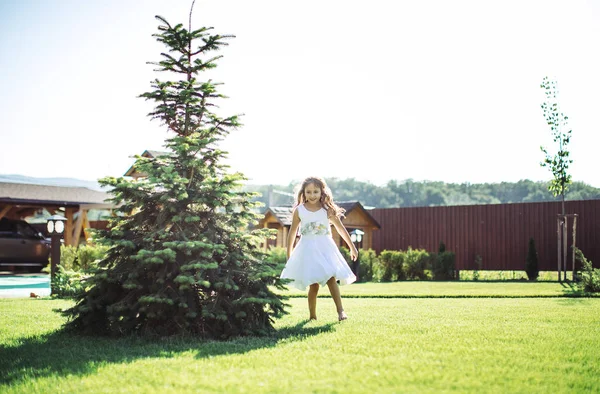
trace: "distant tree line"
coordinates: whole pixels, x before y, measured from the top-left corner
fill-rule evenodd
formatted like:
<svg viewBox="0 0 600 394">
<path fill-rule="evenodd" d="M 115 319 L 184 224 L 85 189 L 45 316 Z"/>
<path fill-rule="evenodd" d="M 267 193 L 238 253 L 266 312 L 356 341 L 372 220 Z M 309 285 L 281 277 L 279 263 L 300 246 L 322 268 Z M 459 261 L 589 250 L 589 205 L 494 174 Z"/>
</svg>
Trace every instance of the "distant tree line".
<svg viewBox="0 0 600 394">
<path fill-rule="evenodd" d="M 536 182 L 528 180 L 521 180 L 517 182 L 485 183 L 450 183 L 426 181 L 415 181 L 411 179 L 400 181 L 391 180 L 381 187 L 368 182 L 359 181 L 353 178 L 344 179 L 332 178 L 325 178 L 333 192 L 336 201 L 359 201 L 365 206 L 380 208 L 430 206 L 465 205 L 510 203 L 553 201 L 560 201 L 560 196 L 555 197 L 548 190 L 548 182 Z M 260 197 L 256 198 L 267 206 L 284 206 L 293 204 L 293 198 L 284 194 L 294 192 L 295 182 L 288 185 L 245 185 L 246 190 L 260 193 Z M 581 200 L 600 199 L 600 189 L 593 187 L 582 182 L 572 182 L 564 199 L 569 200 Z"/>
</svg>

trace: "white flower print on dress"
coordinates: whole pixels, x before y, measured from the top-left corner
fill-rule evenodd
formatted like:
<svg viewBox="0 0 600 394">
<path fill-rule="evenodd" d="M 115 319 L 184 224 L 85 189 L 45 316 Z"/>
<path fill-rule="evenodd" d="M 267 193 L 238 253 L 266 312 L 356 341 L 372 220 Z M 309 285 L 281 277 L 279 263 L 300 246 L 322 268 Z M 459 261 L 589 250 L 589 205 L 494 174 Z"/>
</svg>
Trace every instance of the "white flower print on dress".
<svg viewBox="0 0 600 394">
<path fill-rule="evenodd" d="M 320 222 L 309 222 L 302 226 L 301 227 L 301 235 L 329 235 L 330 231 L 329 227 Z"/>
</svg>

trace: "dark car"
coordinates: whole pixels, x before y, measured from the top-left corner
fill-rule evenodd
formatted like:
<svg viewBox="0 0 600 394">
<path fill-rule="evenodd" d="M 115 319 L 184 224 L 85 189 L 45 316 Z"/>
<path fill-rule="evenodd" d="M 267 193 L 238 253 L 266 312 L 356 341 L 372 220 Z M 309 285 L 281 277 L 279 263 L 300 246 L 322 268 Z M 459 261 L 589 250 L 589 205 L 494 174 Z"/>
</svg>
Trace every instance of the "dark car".
<svg viewBox="0 0 600 394">
<path fill-rule="evenodd" d="M 3 218 L 0 221 L 0 266 L 25 267 L 32 271 L 37 272 L 41 271 L 48 263 L 50 249 L 49 244 L 42 234 L 25 221 Z"/>
</svg>

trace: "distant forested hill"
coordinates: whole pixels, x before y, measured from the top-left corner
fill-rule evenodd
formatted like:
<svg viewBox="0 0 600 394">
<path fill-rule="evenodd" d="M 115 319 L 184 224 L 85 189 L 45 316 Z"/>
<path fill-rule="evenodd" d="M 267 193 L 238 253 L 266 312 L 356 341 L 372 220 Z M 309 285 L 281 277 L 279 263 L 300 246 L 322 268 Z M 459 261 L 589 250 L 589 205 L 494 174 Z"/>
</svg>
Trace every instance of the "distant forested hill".
<svg viewBox="0 0 600 394">
<path fill-rule="evenodd" d="M 366 206 L 379 208 L 400 207 L 486 204 L 549 201 L 559 201 L 547 189 L 548 183 L 524 180 L 514 183 L 509 182 L 474 184 L 467 183 L 457 184 L 451 183 L 407 180 L 401 181 L 390 181 L 382 186 L 352 179 L 325 178 L 332 191 L 336 201 L 350 201 L 357 200 Z M 284 185 L 246 185 L 244 189 L 258 192 L 262 195 L 256 199 L 267 205 L 278 206 L 292 205 L 295 199 L 287 194 L 294 193 L 295 183 Z M 65 186 L 79 186 L 104 191 L 97 182 L 70 178 L 37 178 L 18 175 L 0 175 L 0 182 L 15 182 Z M 600 199 L 600 189 L 581 182 L 573 182 L 566 196 L 566 200 L 577 200 Z M 271 203 L 268 202 L 271 195 Z"/>
<path fill-rule="evenodd" d="M 509 182 L 474 184 L 467 183 L 457 184 L 451 183 L 407 180 L 403 181 L 390 181 L 381 187 L 367 182 L 358 181 L 352 178 L 347 179 L 325 178 L 328 184 L 332 190 L 336 201 L 344 201 L 359 200 L 363 205 L 378 208 L 401 207 L 487 204 L 550 201 L 559 201 L 547 189 L 548 183 L 524 180 L 514 183 Z M 293 193 L 295 184 L 285 185 L 249 185 L 245 187 L 249 190 L 263 194 L 258 200 L 269 206 L 269 195 L 271 195 L 271 205 L 293 205 L 293 198 L 282 193 Z M 600 199 L 600 189 L 581 182 L 574 182 L 566 195 L 566 200 L 577 200 Z M 274 193 L 269 193 L 270 187 Z"/>
</svg>

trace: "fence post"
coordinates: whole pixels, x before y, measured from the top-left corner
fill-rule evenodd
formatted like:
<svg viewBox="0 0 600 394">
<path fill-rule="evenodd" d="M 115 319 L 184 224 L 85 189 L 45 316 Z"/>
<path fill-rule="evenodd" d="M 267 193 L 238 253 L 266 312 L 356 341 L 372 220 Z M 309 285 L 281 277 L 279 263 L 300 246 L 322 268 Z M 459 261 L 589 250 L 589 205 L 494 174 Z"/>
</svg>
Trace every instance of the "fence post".
<svg viewBox="0 0 600 394">
<path fill-rule="evenodd" d="M 557 215 L 557 237 L 558 255 L 557 262 L 558 266 L 557 267 L 558 281 L 561 282 L 561 230 L 561 220 L 560 215 Z"/>
<path fill-rule="evenodd" d="M 563 271 L 564 273 L 563 277 L 564 281 L 567 281 L 567 258 L 568 254 L 567 237 L 568 217 L 565 215 L 563 215 L 563 235 L 562 239 L 563 243 Z"/>
<path fill-rule="evenodd" d="M 572 246 L 573 250 L 572 255 L 572 269 L 573 281 L 577 280 L 576 279 L 575 257 L 576 239 L 576 234 L 577 218 L 577 214 L 574 215 L 573 224 L 573 244 Z"/>
</svg>

